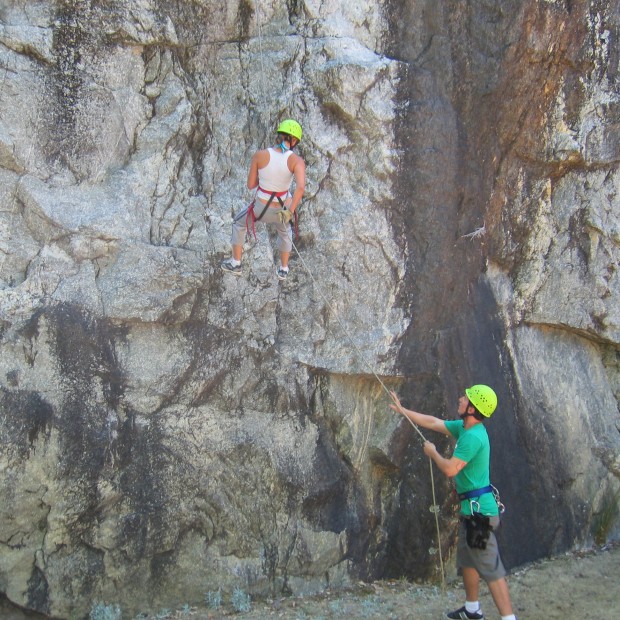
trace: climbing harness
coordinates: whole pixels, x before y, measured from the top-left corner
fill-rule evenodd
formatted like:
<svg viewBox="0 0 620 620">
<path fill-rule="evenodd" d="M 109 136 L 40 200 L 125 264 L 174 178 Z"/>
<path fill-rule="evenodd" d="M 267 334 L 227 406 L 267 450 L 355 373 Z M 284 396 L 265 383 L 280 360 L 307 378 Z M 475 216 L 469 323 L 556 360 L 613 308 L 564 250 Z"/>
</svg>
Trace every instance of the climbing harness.
<svg viewBox="0 0 620 620">
<path fill-rule="evenodd" d="M 468 491 L 461 493 L 457 493 L 458 498 L 462 501 L 474 498 L 480 498 L 480 496 L 486 493 L 492 493 L 501 515 L 505 512 L 505 505 L 501 501 L 498 489 L 494 485 L 489 485 L 481 488 Z M 471 502 L 472 507 L 474 503 L 479 505 L 478 502 Z"/>
<path fill-rule="evenodd" d="M 500 516 L 505 511 L 505 507 L 501 501 L 498 489 L 492 485 L 487 486 L 457 494 L 459 500 L 464 501 L 469 500 L 471 515 L 465 516 L 461 516 L 460 519 L 465 526 L 466 530 L 466 541 L 468 546 L 473 549 L 486 549 L 488 539 L 493 528 L 490 524 L 490 518 L 480 512 L 480 505 L 479 500 L 481 496 L 487 493 L 492 493 L 498 507 Z"/>
<path fill-rule="evenodd" d="M 488 486 L 476 489 L 461 493 L 457 493 L 458 497 L 461 501 L 473 498 L 478 498 L 482 495 L 486 493 L 492 492 L 494 488 L 492 485 L 488 485 Z"/>
<path fill-rule="evenodd" d="M 256 201 L 256 195 L 250 204 L 247 210 L 246 221 L 246 229 L 248 238 L 250 234 L 250 227 L 255 239 L 256 239 L 255 221 L 260 221 L 275 198 L 277 198 L 281 207 L 285 207 L 281 197 L 288 194 L 288 189 L 281 192 L 271 192 L 269 198 L 259 216 L 257 217 L 254 210 Z M 256 189 L 265 193 L 270 193 L 259 187 Z"/>
<path fill-rule="evenodd" d="M 275 198 L 277 198 L 281 208 L 287 210 L 282 197 L 289 193 L 288 189 L 281 192 L 269 192 L 259 187 L 256 189 L 265 193 L 270 193 L 270 197 L 261 212 L 260 215 L 256 216 L 255 211 L 256 199 L 256 195 L 248 207 L 246 218 L 246 234 L 249 239 L 251 232 L 253 235 L 256 241 L 256 230 L 255 223 L 261 220 Z M 293 211 L 295 238 L 298 239 L 298 216 L 297 211 Z"/>
</svg>

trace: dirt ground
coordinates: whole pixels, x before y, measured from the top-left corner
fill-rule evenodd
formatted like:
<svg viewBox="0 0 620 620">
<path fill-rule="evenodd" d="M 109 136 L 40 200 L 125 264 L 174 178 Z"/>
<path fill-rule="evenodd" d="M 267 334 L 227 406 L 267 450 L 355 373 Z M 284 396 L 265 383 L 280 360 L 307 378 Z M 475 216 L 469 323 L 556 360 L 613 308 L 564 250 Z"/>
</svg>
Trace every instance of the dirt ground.
<svg viewBox="0 0 620 620">
<path fill-rule="evenodd" d="M 178 619 L 203 620 L 233 619 L 254 620 L 274 618 L 293 620 L 348 619 L 439 620 L 445 613 L 463 605 L 464 595 L 460 581 L 449 582 L 444 591 L 438 586 L 413 584 L 402 580 L 361 584 L 347 591 L 327 592 L 317 596 L 284 598 L 275 600 L 249 602 L 249 611 L 237 611 L 245 605 L 237 605 L 237 610 L 227 600 L 217 608 L 185 606 L 176 610 L 164 610 L 156 615 L 148 616 L 148 620 Z M 564 620 L 568 618 L 588 618 L 594 620 L 620 618 L 620 542 L 584 552 L 568 554 L 558 558 L 540 561 L 513 571 L 508 578 L 513 603 L 519 620 Z M 38 615 L 24 614 L 0 600 L 0 619 L 5 620 L 23 620 L 27 618 L 43 618 Z M 480 600 L 486 619 L 491 620 L 500 619 L 487 589 L 482 586 Z M 142 620 L 147 620 L 147 616 L 137 616 Z"/>
<path fill-rule="evenodd" d="M 515 612 L 520 620 L 565 620 L 569 618 L 589 618 L 593 620 L 604 620 L 608 618 L 620 618 L 620 543 L 580 553 L 575 553 L 550 560 L 540 561 L 513 571 L 508 579 Z M 254 601 L 250 611 L 243 613 L 221 608 L 218 612 L 194 609 L 176 612 L 178 618 L 185 617 L 200 620 L 236 617 L 255 620 L 269 618 L 281 618 L 289 620 L 313 620 L 341 618 L 351 620 L 369 618 L 387 620 L 437 620 L 444 617 L 445 612 L 460 607 L 464 601 L 464 592 L 459 579 L 447 585 L 444 593 L 439 586 L 413 584 L 403 581 L 362 584 L 348 592 L 327 592 L 320 596 L 284 599 L 259 603 Z M 482 586 L 480 600 L 483 611 L 488 620 L 500 619 L 487 588 Z"/>
</svg>

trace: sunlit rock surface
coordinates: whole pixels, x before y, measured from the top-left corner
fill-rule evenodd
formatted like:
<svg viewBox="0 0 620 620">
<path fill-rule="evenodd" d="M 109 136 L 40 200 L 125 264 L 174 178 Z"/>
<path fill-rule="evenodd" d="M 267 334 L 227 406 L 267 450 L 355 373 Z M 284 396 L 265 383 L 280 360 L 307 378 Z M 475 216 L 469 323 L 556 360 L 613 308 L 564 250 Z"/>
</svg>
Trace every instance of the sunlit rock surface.
<svg viewBox="0 0 620 620">
<path fill-rule="evenodd" d="M 501 404 L 488 425 L 493 443 L 492 477 L 508 507 L 501 540 L 508 566 L 618 536 L 620 356 L 619 206 L 620 114 L 618 37 L 620 16 L 613 1 L 374 2 L 116 2 L 6 0 L 0 7 L 0 485 L 0 591 L 19 606 L 59 617 L 85 616 L 95 601 L 115 603 L 131 613 L 203 600 L 206 591 L 242 589 L 251 593 L 309 592 L 359 579 L 394 577 L 438 578 L 439 565 L 429 466 L 416 432 L 389 409 L 386 389 L 396 389 L 410 407 L 450 418 L 464 386 L 482 381 L 495 387 Z M 301 121 L 308 179 L 290 277 L 278 283 L 274 239 L 263 229 L 246 246 L 242 279 L 225 275 L 218 266 L 229 251 L 231 215 L 252 199 L 244 184 L 251 154 L 272 143 L 277 122 L 289 116 Z M 454 506 L 449 483 L 434 470 L 446 571 L 452 571 Z"/>
</svg>

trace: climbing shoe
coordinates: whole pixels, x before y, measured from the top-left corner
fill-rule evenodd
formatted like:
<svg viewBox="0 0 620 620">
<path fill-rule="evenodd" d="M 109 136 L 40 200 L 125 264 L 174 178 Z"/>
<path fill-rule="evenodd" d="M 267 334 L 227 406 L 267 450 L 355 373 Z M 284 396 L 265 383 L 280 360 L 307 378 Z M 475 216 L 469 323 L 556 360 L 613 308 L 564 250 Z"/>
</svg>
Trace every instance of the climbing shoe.
<svg viewBox="0 0 620 620">
<path fill-rule="evenodd" d="M 454 611 L 447 613 L 446 617 L 452 620 L 484 620 L 484 616 L 481 611 L 475 612 L 468 612 L 464 606 Z"/>
<path fill-rule="evenodd" d="M 236 265 L 232 263 L 232 259 L 227 259 L 221 263 L 221 269 L 230 273 L 237 276 L 242 276 L 241 264 Z"/>
<path fill-rule="evenodd" d="M 284 280 L 287 278 L 289 271 L 288 269 L 285 269 L 281 266 L 277 268 L 276 273 L 279 280 Z"/>
</svg>

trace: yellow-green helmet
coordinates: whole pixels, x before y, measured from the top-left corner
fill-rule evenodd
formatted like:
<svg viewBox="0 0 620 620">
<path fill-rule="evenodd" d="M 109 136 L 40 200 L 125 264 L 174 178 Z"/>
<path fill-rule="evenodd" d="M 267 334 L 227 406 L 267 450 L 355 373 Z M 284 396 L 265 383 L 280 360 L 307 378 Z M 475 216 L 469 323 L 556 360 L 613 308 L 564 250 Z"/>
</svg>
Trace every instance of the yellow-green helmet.
<svg viewBox="0 0 620 620">
<path fill-rule="evenodd" d="M 495 410 L 497 405 L 497 396 L 493 389 L 485 385 L 475 385 L 465 390 L 466 395 L 471 403 L 484 417 L 490 417 Z"/>
<path fill-rule="evenodd" d="M 277 133 L 281 133 L 289 135 L 295 137 L 299 141 L 301 141 L 302 135 L 302 128 L 300 124 L 294 120 L 290 119 L 282 120 L 277 129 Z"/>
</svg>

